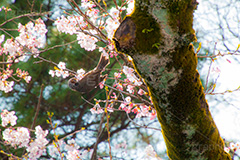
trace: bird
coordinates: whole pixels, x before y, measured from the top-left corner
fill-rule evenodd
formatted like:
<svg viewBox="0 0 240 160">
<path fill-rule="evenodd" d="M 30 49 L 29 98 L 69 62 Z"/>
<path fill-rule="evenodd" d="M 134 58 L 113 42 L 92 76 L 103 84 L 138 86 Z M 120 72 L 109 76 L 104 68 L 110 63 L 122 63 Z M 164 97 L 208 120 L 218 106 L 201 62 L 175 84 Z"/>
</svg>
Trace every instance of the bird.
<svg viewBox="0 0 240 160">
<path fill-rule="evenodd" d="M 104 80 L 108 75 L 103 75 L 101 74 L 103 70 L 105 70 L 106 67 L 109 63 L 109 57 L 105 55 L 102 53 L 99 61 L 97 66 L 92 70 L 88 72 L 84 75 L 82 79 L 80 79 L 80 80 L 75 77 L 69 79 L 68 84 L 69 88 L 74 91 L 77 91 L 81 93 L 85 93 L 89 92 L 95 88 L 96 88 L 98 84 Z"/>
</svg>

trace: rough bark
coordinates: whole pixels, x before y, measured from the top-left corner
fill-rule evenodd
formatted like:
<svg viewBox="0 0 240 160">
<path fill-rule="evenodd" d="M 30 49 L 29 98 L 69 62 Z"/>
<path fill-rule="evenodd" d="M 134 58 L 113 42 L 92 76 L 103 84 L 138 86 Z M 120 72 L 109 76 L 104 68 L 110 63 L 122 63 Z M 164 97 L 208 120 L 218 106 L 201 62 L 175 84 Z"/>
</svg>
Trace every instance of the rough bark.
<svg viewBox="0 0 240 160">
<path fill-rule="evenodd" d="M 196 40 L 195 34 L 192 27 L 193 23 L 193 13 L 197 6 L 196 0 L 135 0 L 135 9 L 133 13 L 125 18 L 115 33 L 114 38 L 116 50 L 121 53 L 132 56 L 134 66 L 139 75 L 143 78 L 148 87 L 152 101 L 157 112 L 157 116 L 162 128 L 162 132 L 167 148 L 167 153 L 170 159 L 176 160 L 180 159 L 184 160 L 197 159 L 201 160 L 206 159 L 220 160 L 231 159 L 229 154 L 224 151 L 224 143 L 214 122 L 208 106 L 198 72 L 196 69 L 197 65 L 197 58 L 194 52 L 194 48 L 191 42 Z"/>
</svg>

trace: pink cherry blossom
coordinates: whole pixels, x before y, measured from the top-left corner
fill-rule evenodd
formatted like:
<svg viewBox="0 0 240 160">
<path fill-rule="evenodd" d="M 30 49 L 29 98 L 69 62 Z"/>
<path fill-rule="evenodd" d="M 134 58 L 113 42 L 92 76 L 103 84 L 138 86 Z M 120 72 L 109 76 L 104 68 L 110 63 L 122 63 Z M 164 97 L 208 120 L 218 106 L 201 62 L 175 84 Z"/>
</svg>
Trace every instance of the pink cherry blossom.
<svg viewBox="0 0 240 160">
<path fill-rule="evenodd" d="M 91 113 L 94 114 L 99 114 L 104 112 L 104 111 L 101 107 L 98 102 L 94 105 L 94 107 L 90 109 Z"/>
<path fill-rule="evenodd" d="M 0 38 L 0 46 L 1 44 L 4 40 L 5 39 L 5 35 L 1 35 Z"/>
<path fill-rule="evenodd" d="M 113 19 L 109 17 L 106 21 L 106 24 L 105 29 L 107 32 L 108 38 L 111 39 L 112 39 L 114 33 L 120 24 L 118 20 L 113 20 Z"/>
<path fill-rule="evenodd" d="M 62 70 L 66 69 L 66 64 L 63 62 L 59 62 L 59 64 L 57 65 L 59 69 L 63 69 Z"/>
<path fill-rule="evenodd" d="M 84 34 L 86 33 L 79 32 L 77 35 L 78 45 L 79 43 L 81 47 L 88 51 L 92 51 L 96 49 L 96 42 L 98 42 L 98 40 L 96 38 L 89 35 Z"/>
<path fill-rule="evenodd" d="M 139 89 L 138 94 L 140 95 L 142 95 L 146 92 L 142 89 Z"/>
<path fill-rule="evenodd" d="M 118 79 L 119 78 L 121 78 L 121 73 L 119 73 L 115 72 L 114 75 L 114 77 Z"/>
<path fill-rule="evenodd" d="M 79 150 L 75 149 L 74 150 L 68 151 L 67 154 L 66 159 L 69 160 L 79 160 L 80 158 L 80 154 Z"/>
<path fill-rule="evenodd" d="M 3 132 L 3 139 L 7 142 L 5 143 L 12 145 L 10 146 L 15 147 L 17 146 L 21 148 L 23 147 L 27 147 L 30 140 L 30 136 L 29 131 L 27 128 L 23 127 L 18 127 L 17 130 L 9 128 L 5 129 Z"/>
<path fill-rule="evenodd" d="M 53 67 L 56 69 L 54 70 L 50 70 L 49 73 L 52 77 L 57 76 L 57 77 L 61 77 L 61 75 L 63 79 L 64 77 L 64 79 L 68 77 L 69 76 L 69 72 L 67 71 L 66 70 L 66 64 L 63 62 L 58 62 L 60 63 L 56 66 L 58 67 Z"/>
<path fill-rule="evenodd" d="M 133 84 L 139 86 L 142 85 L 142 82 L 138 79 L 134 73 L 134 69 L 130 67 L 126 66 L 123 66 L 123 71 L 124 73 L 127 77 L 130 82 L 135 83 Z"/>
<path fill-rule="evenodd" d="M 118 19 L 120 11 L 119 13 L 119 9 L 118 11 L 115 7 L 113 7 L 110 9 L 110 13 L 109 13 L 112 17 L 114 19 Z"/>
<path fill-rule="evenodd" d="M 127 11 L 127 15 L 129 15 L 133 12 L 134 8 L 134 0 L 129 0 L 128 3 Z"/>
<path fill-rule="evenodd" d="M 13 126 L 16 125 L 17 116 L 15 115 L 15 111 L 13 111 L 9 112 L 9 111 L 5 109 L 3 110 L 2 111 L 1 116 L 2 122 L 2 126 L 5 127 L 10 123 L 12 127 Z"/>
<path fill-rule="evenodd" d="M 32 140 L 29 145 L 26 150 L 27 150 L 28 154 L 28 156 L 30 159 L 37 160 L 37 158 L 39 158 L 45 151 L 46 153 L 46 149 L 45 149 L 47 144 L 49 143 L 47 139 L 46 138 L 46 137 L 48 133 L 48 132 L 46 129 L 44 132 L 40 126 L 36 126 L 35 128 L 35 132 L 36 138 L 33 142 Z"/>
<path fill-rule="evenodd" d="M 130 85 L 127 85 L 127 91 L 132 94 L 134 94 L 134 86 Z"/>
<path fill-rule="evenodd" d="M 120 90 L 123 90 L 123 85 L 121 83 L 118 83 L 114 84 L 114 86 L 115 87 Z"/>
<path fill-rule="evenodd" d="M 0 80 L 0 90 L 5 91 L 3 92 L 7 93 L 13 90 L 14 81 L 12 81 Z"/>
</svg>

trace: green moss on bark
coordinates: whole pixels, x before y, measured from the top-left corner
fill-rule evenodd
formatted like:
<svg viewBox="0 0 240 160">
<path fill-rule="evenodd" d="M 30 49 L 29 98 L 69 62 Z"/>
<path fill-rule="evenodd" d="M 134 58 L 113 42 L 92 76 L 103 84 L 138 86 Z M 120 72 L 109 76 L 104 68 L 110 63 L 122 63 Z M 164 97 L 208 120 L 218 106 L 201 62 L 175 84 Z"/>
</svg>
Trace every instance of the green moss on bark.
<svg viewBox="0 0 240 160">
<path fill-rule="evenodd" d="M 196 70 L 197 64 L 197 58 L 194 52 L 193 46 L 191 42 L 196 39 L 192 28 L 193 16 L 193 11 L 196 6 L 196 0 L 157 1 L 156 4 L 150 4 L 154 1 L 142 1 L 138 0 L 133 14 L 126 18 L 115 33 L 114 38 L 117 51 L 132 56 L 135 68 L 139 74 L 145 81 L 148 87 L 152 101 L 157 112 L 158 121 L 161 123 L 163 136 L 167 147 L 168 156 L 172 159 L 230 159 L 229 154 L 225 153 L 223 141 L 209 111 L 208 105 L 206 101 L 198 71 Z M 162 17 L 156 13 L 164 13 Z M 154 44 L 158 44 L 156 48 Z"/>
</svg>

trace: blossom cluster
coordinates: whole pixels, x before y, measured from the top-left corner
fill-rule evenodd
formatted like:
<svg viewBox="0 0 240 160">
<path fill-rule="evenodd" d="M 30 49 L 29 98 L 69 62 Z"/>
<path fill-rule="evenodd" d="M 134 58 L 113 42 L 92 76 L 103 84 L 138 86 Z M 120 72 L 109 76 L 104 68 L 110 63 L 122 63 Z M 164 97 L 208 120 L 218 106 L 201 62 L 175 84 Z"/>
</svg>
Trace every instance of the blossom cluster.
<svg viewBox="0 0 240 160">
<path fill-rule="evenodd" d="M 76 139 L 70 139 L 66 141 L 68 142 L 66 143 L 65 141 L 61 140 L 58 141 L 59 147 L 60 148 L 57 148 L 53 145 L 49 145 L 49 148 L 48 146 L 50 156 L 57 159 L 57 158 L 59 154 L 59 150 L 64 154 L 67 160 L 71 160 L 84 159 L 84 157 L 88 154 L 86 153 L 92 152 L 92 150 L 88 151 L 89 150 L 85 150 L 81 151 L 80 148 L 80 147 L 75 140 Z"/>
<path fill-rule="evenodd" d="M 42 154 L 46 152 L 46 146 L 49 142 L 46 138 L 46 137 L 48 134 L 48 130 L 41 130 L 43 129 L 39 126 L 36 126 L 35 129 L 35 133 L 36 137 L 34 141 L 31 141 L 29 145 L 27 147 L 27 152 L 29 153 L 28 156 L 31 159 L 35 159 L 39 158 Z"/>
<path fill-rule="evenodd" d="M 101 107 L 99 103 L 97 102 L 94 106 L 94 107 L 90 109 L 91 113 L 94 114 L 100 114 L 104 112 L 104 111 Z"/>
<path fill-rule="evenodd" d="M 145 149 L 144 151 L 145 153 L 145 159 L 154 160 L 163 160 L 157 156 L 157 154 L 153 148 L 152 145 L 148 145 Z"/>
<path fill-rule="evenodd" d="M 13 90 L 14 81 L 9 81 L 8 78 L 14 75 L 18 75 L 16 76 L 20 78 L 20 79 L 24 79 L 27 83 L 29 83 L 31 79 L 31 77 L 27 71 L 22 70 L 18 68 L 17 67 L 16 74 L 13 74 L 13 70 L 8 68 L 7 68 L 1 72 L 0 73 L 0 90 L 5 91 L 3 92 L 7 93 Z"/>
<path fill-rule="evenodd" d="M 56 66 L 58 67 L 54 67 L 55 70 L 50 70 L 49 73 L 52 77 L 57 76 L 57 77 L 61 77 L 62 75 L 62 78 L 65 78 L 69 76 L 69 72 L 67 71 L 66 70 L 66 64 L 63 62 L 58 62 L 60 63 Z"/>
<path fill-rule="evenodd" d="M 82 16 L 71 16 L 65 17 L 63 14 L 62 16 L 57 18 L 55 22 L 56 28 L 57 26 L 58 31 L 68 34 L 72 35 L 77 33 L 77 30 L 83 30 L 87 27 L 87 23 L 84 20 Z"/>
<path fill-rule="evenodd" d="M 137 86 L 141 86 L 143 84 L 140 79 L 138 79 L 134 73 L 134 69 L 130 67 L 126 66 L 123 66 L 123 71 L 127 77 L 127 79 L 135 85 Z"/>
<path fill-rule="evenodd" d="M 228 154 L 230 151 L 237 152 L 235 151 L 240 151 L 240 143 L 238 142 L 234 143 L 232 141 L 229 145 L 229 147 L 225 147 L 224 149 Z"/>
<path fill-rule="evenodd" d="M 81 47 L 88 51 L 92 51 L 96 49 L 97 45 L 96 46 L 96 42 L 98 42 L 98 39 L 90 35 L 88 35 L 82 32 L 79 32 L 77 35 L 78 45 L 79 43 Z M 96 34 L 94 33 L 96 32 L 92 31 L 93 34 Z"/>
<path fill-rule="evenodd" d="M 138 104 L 134 103 L 131 101 L 131 97 L 127 96 L 121 104 L 120 103 L 119 109 L 122 110 L 126 111 L 126 113 L 128 113 L 132 112 L 136 114 L 136 118 L 145 117 L 150 117 L 150 120 L 154 119 L 156 116 L 156 111 L 149 106 L 142 104 Z"/>
<path fill-rule="evenodd" d="M 32 77 L 28 75 L 30 74 L 26 71 L 22 70 L 18 68 L 17 68 L 16 72 L 17 76 L 21 78 L 22 79 L 24 79 L 28 84 L 30 82 L 31 78 Z"/>
<path fill-rule="evenodd" d="M 2 110 L 1 114 L 2 126 L 5 127 L 10 123 L 12 127 L 13 126 L 16 125 L 17 116 L 15 115 L 15 111 L 13 111 L 9 112 L 9 111 L 5 109 L 3 110 Z"/>
<path fill-rule="evenodd" d="M 16 147 L 21 148 L 25 147 L 28 153 L 29 158 L 34 160 L 40 157 L 46 150 L 46 145 L 49 143 L 45 136 L 49 135 L 47 130 L 44 131 L 40 126 L 36 126 L 35 129 L 35 133 L 36 137 L 35 139 L 31 139 L 30 132 L 28 128 L 22 127 L 13 128 L 11 127 L 6 128 L 2 133 L 4 139 L 6 144 L 10 145 L 13 147 L 18 148 Z M 9 124 L 12 126 L 16 125 L 17 116 L 16 116 L 14 111 L 9 112 L 8 110 L 4 109 L 1 114 L 2 126 L 5 127 Z"/>
<path fill-rule="evenodd" d="M 8 78 L 12 76 L 13 72 L 14 71 L 8 68 L 7 69 L 2 71 L 1 73 L 0 71 L 0 90 L 5 91 L 3 92 L 7 93 L 13 90 L 14 81 L 9 81 Z"/>
<path fill-rule="evenodd" d="M 18 32 L 21 34 L 14 39 L 7 39 L 2 48 L 1 49 L 1 54 L 5 53 L 8 57 L 7 63 L 8 62 L 14 62 L 15 63 L 19 61 L 23 61 L 26 60 L 26 53 L 30 52 L 36 56 L 38 55 L 38 48 L 43 48 L 45 43 L 45 35 L 47 32 L 46 26 L 41 18 L 40 18 L 35 21 L 35 24 L 31 21 L 26 24 L 27 25 L 22 25 L 20 22 L 18 25 Z"/>
<path fill-rule="evenodd" d="M 12 38 L 8 39 L 4 42 L 5 38 L 4 34 L 0 36 L 0 55 L 5 54 L 7 58 L 6 59 L 6 69 L 5 67 L 1 73 L 0 71 L 0 90 L 5 91 L 3 92 L 7 93 L 13 90 L 14 82 L 7 79 L 15 75 L 13 75 L 13 71 L 14 70 L 10 69 L 13 63 L 17 63 L 20 61 L 26 61 L 29 59 L 29 55 L 26 53 L 30 53 L 36 57 L 37 57 L 39 52 L 37 48 L 43 48 L 45 43 L 45 35 L 47 31 L 46 27 L 42 19 L 38 18 L 34 23 L 30 21 L 26 25 L 22 25 L 21 23 L 18 24 L 18 28 L 19 36 L 18 36 L 14 39 Z M 21 69 L 17 69 L 16 72 L 17 77 L 24 79 L 28 84 L 31 79 L 27 71 L 22 71 Z"/>
<path fill-rule="evenodd" d="M 7 7 L 2 6 L 1 8 L 0 6 L 0 13 L 3 9 L 5 12 L 12 11 L 12 9 Z"/>
<path fill-rule="evenodd" d="M 109 14 L 105 14 L 99 15 L 100 11 L 96 7 L 96 6 L 92 1 L 86 0 L 81 0 L 81 8 L 86 14 L 86 16 L 90 17 L 88 22 L 82 16 L 76 15 L 70 15 L 66 17 L 63 14 L 62 16 L 57 18 L 55 22 L 55 24 L 59 32 L 60 32 L 72 35 L 75 34 L 77 35 L 77 40 L 81 47 L 88 51 L 90 51 L 95 50 L 97 45 L 95 44 L 100 40 L 96 38 L 98 33 L 96 31 L 93 31 L 92 25 L 99 29 L 103 32 L 106 32 L 107 34 L 108 39 L 112 39 L 114 33 L 120 24 L 119 20 L 120 14 L 122 11 L 126 9 L 126 7 L 119 7 L 119 9 L 117 9 L 113 7 L 111 8 Z M 133 10 L 134 2 L 135 1 L 131 0 L 126 4 L 128 5 L 127 10 L 127 14 L 130 14 Z M 89 23 L 90 20 L 91 26 Z"/>
<path fill-rule="evenodd" d="M 142 80 L 137 77 L 133 68 L 127 66 L 123 66 L 123 68 L 121 72 L 115 72 L 114 75 L 115 79 L 115 83 L 113 86 L 121 92 L 125 89 L 131 94 L 134 95 L 134 94 L 138 94 L 138 96 L 144 96 L 148 98 L 149 99 L 149 103 L 151 103 L 150 97 L 149 97 L 148 93 L 141 88 L 142 83 L 143 84 Z M 136 114 L 136 118 L 145 117 L 150 117 L 150 121 L 156 117 L 156 112 L 154 108 L 143 103 L 133 103 L 130 96 L 120 99 L 117 97 L 115 92 L 114 91 L 110 97 L 112 102 L 113 101 L 122 101 L 120 105 L 119 106 L 118 110 L 124 110 L 127 114 L 131 113 L 131 112 Z M 102 108 L 99 103 L 97 99 L 95 105 L 90 110 L 92 114 L 100 114 L 104 112 L 103 108 Z M 114 110 L 111 102 L 106 108 L 108 112 L 113 112 Z M 126 78 L 123 80 L 121 80 L 122 74 L 125 74 Z M 137 92 L 136 93 L 134 92 L 138 89 L 135 87 L 139 87 Z M 105 52 L 103 48 L 100 51 Z"/>
</svg>

